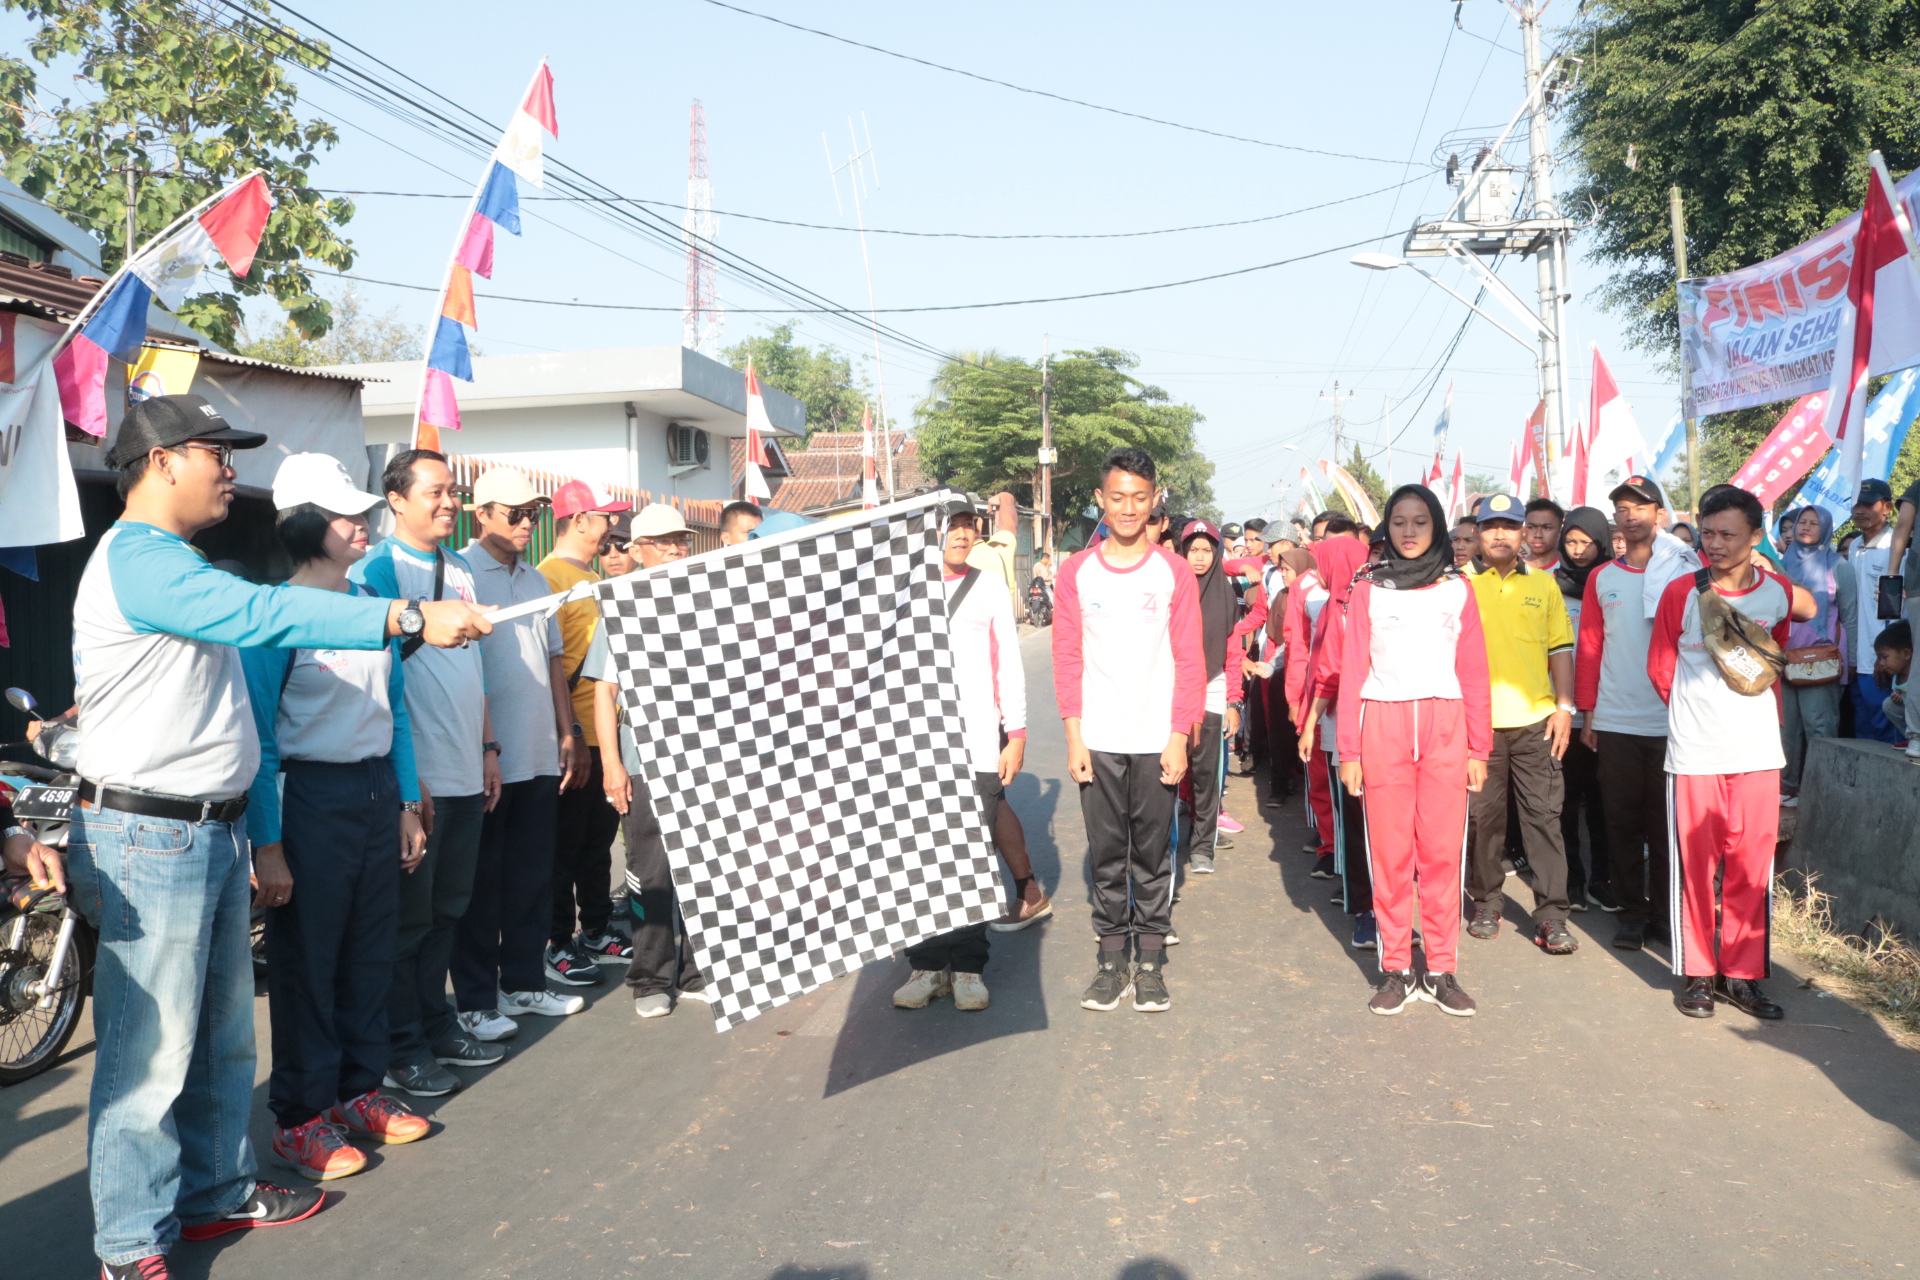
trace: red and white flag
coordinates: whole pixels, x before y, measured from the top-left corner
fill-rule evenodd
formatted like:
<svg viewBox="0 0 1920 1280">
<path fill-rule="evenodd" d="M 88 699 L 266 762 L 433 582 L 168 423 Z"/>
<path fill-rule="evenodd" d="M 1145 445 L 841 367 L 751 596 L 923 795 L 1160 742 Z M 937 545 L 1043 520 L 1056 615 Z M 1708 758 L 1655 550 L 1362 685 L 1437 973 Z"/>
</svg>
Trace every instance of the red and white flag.
<svg viewBox="0 0 1920 1280">
<path fill-rule="evenodd" d="M 1524 456 L 1519 442 L 1515 442 L 1511 447 L 1510 468 L 1510 492 L 1517 496 L 1521 496 L 1522 492 L 1521 487 L 1525 469 Z"/>
<path fill-rule="evenodd" d="M 1836 441 L 1838 468 L 1849 490 L 1858 489 L 1865 441 L 1866 388 L 1873 337 L 1877 274 L 1905 257 L 1914 271 L 1911 231 L 1900 218 L 1883 161 L 1877 151 L 1870 156 L 1867 198 L 1855 236 L 1846 305 L 1842 310 L 1827 401 L 1833 410 L 1826 415 L 1826 432 Z"/>
<path fill-rule="evenodd" d="M 264 176 L 257 172 L 239 182 L 169 236 L 144 248 L 127 269 L 145 283 L 164 307 L 175 311 L 188 296 L 198 291 L 197 284 L 202 271 L 223 260 L 236 278 L 248 274 L 273 205 Z"/>
<path fill-rule="evenodd" d="M 743 467 L 743 496 L 757 505 L 772 497 L 763 470 L 767 463 L 763 439 L 773 433 L 758 380 L 750 361 L 746 374 L 747 407 L 746 412 L 746 455 Z"/>
<path fill-rule="evenodd" d="M 503 134 L 495 154 L 496 159 L 519 176 L 537 187 L 544 186 L 543 134 L 557 138 L 557 121 L 553 97 L 553 76 L 544 60 L 538 68 L 523 101 Z"/>
<path fill-rule="evenodd" d="M 862 460 L 861 489 L 863 509 L 871 509 L 878 505 L 875 445 L 870 404 L 863 409 L 862 432 Z"/>
<path fill-rule="evenodd" d="M 1593 360 L 1589 423 L 1586 436 L 1587 458 L 1584 472 L 1587 490 L 1605 473 L 1619 469 L 1624 476 L 1633 470 L 1632 459 L 1647 455 L 1647 446 L 1634 418 L 1630 404 L 1620 391 L 1596 344 L 1593 350 Z M 1588 495 L 1583 488 L 1578 505 L 1588 505 Z"/>
<path fill-rule="evenodd" d="M 1465 513 L 1465 490 L 1463 460 L 1463 453 L 1457 452 L 1451 485 L 1448 508 L 1449 517 L 1456 520 Z"/>
</svg>

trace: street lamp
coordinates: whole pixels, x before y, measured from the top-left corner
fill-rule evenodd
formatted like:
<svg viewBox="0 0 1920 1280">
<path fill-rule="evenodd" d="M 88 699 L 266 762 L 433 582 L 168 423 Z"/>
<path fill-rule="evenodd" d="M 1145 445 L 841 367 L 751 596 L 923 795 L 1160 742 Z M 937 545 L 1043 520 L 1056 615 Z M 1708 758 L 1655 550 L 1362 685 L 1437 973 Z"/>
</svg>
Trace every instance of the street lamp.
<svg viewBox="0 0 1920 1280">
<path fill-rule="evenodd" d="M 1534 341 L 1517 333 L 1433 274 L 1410 260 L 1376 252 L 1361 252 L 1350 259 L 1353 265 L 1377 271 L 1386 271 L 1404 267 L 1411 269 L 1454 298 L 1531 352 L 1537 353 Z M 1463 252 L 1458 255 L 1472 268 L 1478 267 L 1486 276 L 1486 282 L 1505 305 L 1528 323 L 1543 338 L 1553 338 L 1552 332 L 1539 317 L 1525 307 L 1499 279 L 1469 255 Z"/>
</svg>

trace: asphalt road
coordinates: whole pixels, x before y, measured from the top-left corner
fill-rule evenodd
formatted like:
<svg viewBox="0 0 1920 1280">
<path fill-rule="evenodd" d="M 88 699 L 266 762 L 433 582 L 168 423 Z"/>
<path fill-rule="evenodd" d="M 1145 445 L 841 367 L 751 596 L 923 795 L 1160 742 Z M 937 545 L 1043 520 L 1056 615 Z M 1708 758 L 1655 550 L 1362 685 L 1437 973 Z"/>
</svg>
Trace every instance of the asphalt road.
<svg viewBox="0 0 1920 1280">
<path fill-rule="evenodd" d="M 1308 878 L 1299 803 L 1262 810 L 1253 780 L 1234 779 L 1227 806 L 1250 826 L 1213 876 L 1188 883 L 1177 911 L 1168 1014 L 1090 1013 L 1077 1007 L 1095 949 L 1084 904 L 1083 833 L 1051 704 L 1045 633 L 1024 642 L 1036 717 L 1027 773 L 1011 791 L 1060 912 L 1054 922 L 995 941 L 987 1013 L 890 1008 L 905 963 L 881 962 L 723 1036 L 698 1006 L 643 1024 L 611 981 L 581 1016 L 526 1028 L 507 1061 L 426 1110 L 445 1126 L 426 1141 L 382 1153 L 311 1223 L 175 1251 L 184 1277 L 684 1278 L 743 1280 L 1259 1277 L 1920 1276 L 1920 1061 L 1851 1009 L 1778 971 L 1769 989 L 1789 1010 L 1784 1024 L 1761 1024 L 1726 1010 L 1708 1023 L 1675 1014 L 1661 955 L 1612 952 L 1608 917 L 1576 916 L 1577 955 L 1548 958 L 1511 927 L 1490 943 L 1463 941 L 1462 979 L 1483 1014 L 1457 1021 L 1424 1004 L 1393 1020 L 1367 1014 L 1373 961 L 1350 950 L 1326 883 Z M 0 1278 L 42 1280 L 90 1274 L 83 1135 L 91 1054 L 73 1057 L 41 1080 L 0 1092 Z"/>
</svg>

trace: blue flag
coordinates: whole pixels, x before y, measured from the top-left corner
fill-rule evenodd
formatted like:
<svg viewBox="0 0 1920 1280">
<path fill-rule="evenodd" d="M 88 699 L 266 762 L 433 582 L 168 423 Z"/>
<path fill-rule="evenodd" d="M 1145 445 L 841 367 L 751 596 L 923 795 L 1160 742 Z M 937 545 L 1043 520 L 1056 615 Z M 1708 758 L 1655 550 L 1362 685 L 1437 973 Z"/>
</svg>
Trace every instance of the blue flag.
<svg viewBox="0 0 1920 1280">
<path fill-rule="evenodd" d="M 1866 408 L 1861 478 L 1891 479 L 1892 469 L 1920 407 L 1920 370 L 1909 368 L 1896 372 Z M 1794 499 L 1797 506 L 1813 505 L 1828 512 L 1836 527 L 1849 521 L 1858 486 L 1849 486 L 1842 470 L 1837 447 L 1829 451 Z"/>
<path fill-rule="evenodd" d="M 490 170 L 478 202 L 477 211 L 495 224 L 516 235 L 522 234 L 516 180 L 512 171 L 496 161 Z"/>
<path fill-rule="evenodd" d="M 473 381 L 471 354 L 464 329 L 460 323 L 447 316 L 440 316 L 428 359 L 428 366 L 467 381 Z"/>
</svg>

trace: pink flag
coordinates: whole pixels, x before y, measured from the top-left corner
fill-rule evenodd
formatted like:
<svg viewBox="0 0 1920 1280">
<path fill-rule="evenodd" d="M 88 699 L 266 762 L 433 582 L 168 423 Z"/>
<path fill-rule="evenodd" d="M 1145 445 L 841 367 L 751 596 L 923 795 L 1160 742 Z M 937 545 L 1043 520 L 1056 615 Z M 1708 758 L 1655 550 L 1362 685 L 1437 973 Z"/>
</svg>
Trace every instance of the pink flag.
<svg viewBox="0 0 1920 1280">
<path fill-rule="evenodd" d="M 1464 484 L 1463 453 L 1457 451 L 1452 482 L 1449 509 L 1449 518 L 1458 519 L 1465 511 L 1465 493 Z"/>
<path fill-rule="evenodd" d="M 1511 447 L 1510 468 L 1510 491 L 1518 497 L 1521 493 L 1521 488 L 1524 471 L 1523 453 L 1519 442 L 1515 442 Z"/>
<path fill-rule="evenodd" d="M 875 451 L 871 409 L 869 404 L 863 410 L 862 433 L 862 473 L 861 488 L 863 509 L 870 509 L 878 505 Z"/>
<path fill-rule="evenodd" d="M 455 261 L 481 277 L 490 279 L 493 267 L 494 225 L 485 215 L 474 212 L 465 235 L 455 256 Z"/>
<path fill-rule="evenodd" d="M 53 361 L 64 419 L 91 435 L 104 438 L 107 428 L 105 381 L 108 364 L 108 353 L 88 338 L 79 335 Z"/>
<path fill-rule="evenodd" d="M 1752 492 L 1764 506 L 1770 505 L 1826 455 L 1833 442 L 1824 427 L 1826 392 L 1803 396 L 1782 419 L 1741 468 L 1730 478 L 1729 483 Z"/>
<path fill-rule="evenodd" d="M 461 421 L 457 398 L 450 375 L 444 371 L 430 367 L 426 370 L 420 417 L 423 425 L 454 430 L 461 430 Z"/>
</svg>

